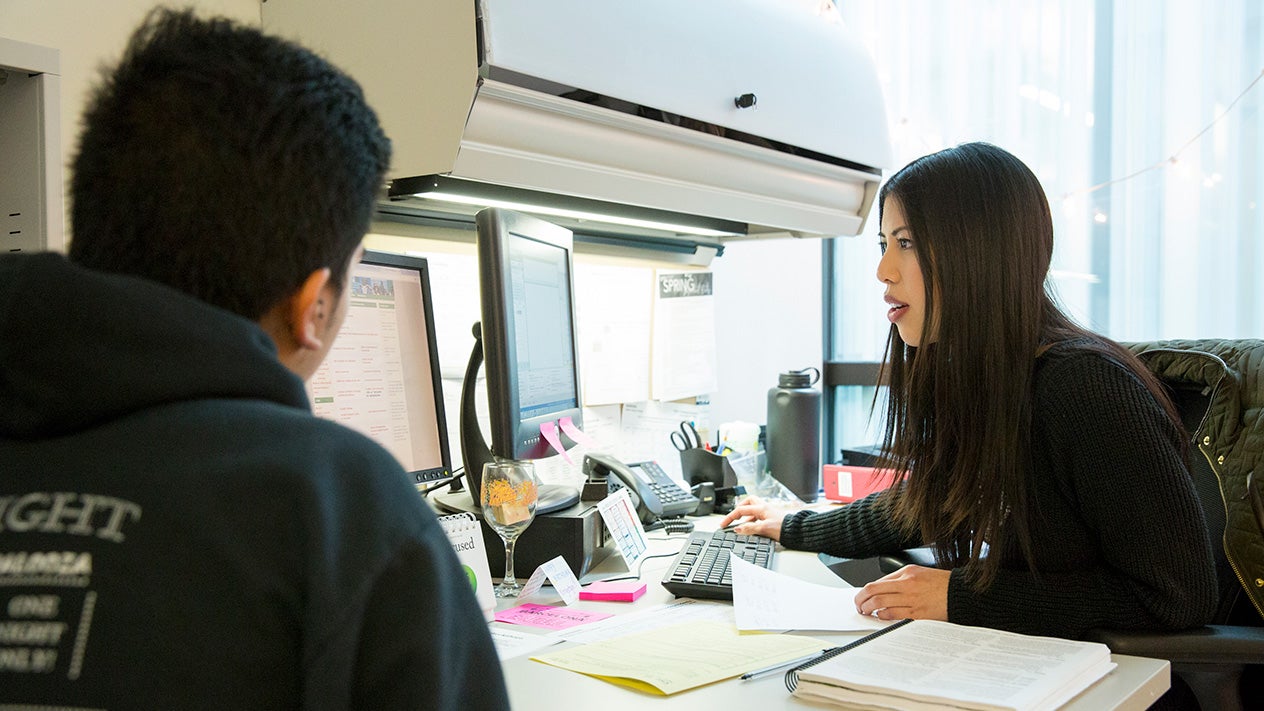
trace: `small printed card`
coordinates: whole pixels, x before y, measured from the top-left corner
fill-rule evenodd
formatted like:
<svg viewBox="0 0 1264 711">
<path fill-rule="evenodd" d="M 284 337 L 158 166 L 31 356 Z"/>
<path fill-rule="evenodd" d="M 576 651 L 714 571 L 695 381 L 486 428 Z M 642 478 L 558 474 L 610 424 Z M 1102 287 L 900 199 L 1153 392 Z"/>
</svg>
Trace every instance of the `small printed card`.
<svg viewBox="0 0 1264 711">
<path fill-rule="evenodd" d="M 612 617 L 610 613 L 599 613 L 562 607 L 549 606 L 530 603 L 525 603 L 513 608 L 496 613 L 495 619 L 500 622 L 530 626 L 553 630 L 564 629 Z"/>
<path fill-rule="evenodd" d="M 630 571 L 635 571 L 637 564 L 647 551 L 648 545 L 640 519 L 636 514 L 628 490 L 622 487 L 617 492 L 606 497 L 597 504 L 599 512 L 615 546 Z"/>
<path fill-rule="evenodd" d="M 523 598 L 530 597 L 540 590 L 546 580 L 550 581 L 566 605 L 570 605 L 578 600 L 581 586 L 576 577 L 565 561 L 562 556 L 557 556 L 538 567 L 524 586 L 518 597 Z"/>
</svg>

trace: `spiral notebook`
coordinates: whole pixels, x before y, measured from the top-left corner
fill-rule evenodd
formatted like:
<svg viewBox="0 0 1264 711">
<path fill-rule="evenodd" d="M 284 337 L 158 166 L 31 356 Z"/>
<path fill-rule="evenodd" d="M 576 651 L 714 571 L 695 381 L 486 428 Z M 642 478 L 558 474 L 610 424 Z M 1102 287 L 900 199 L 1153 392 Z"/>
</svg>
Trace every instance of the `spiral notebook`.
<svg viewBox="0 0 1264 711">
<path fill-rule="evenodd" d="M 785 673 L 784 681 L 788 690 L 794 693 L 799 681 L 799 672 L 820 664 L 841 654 L 873 640 L 913 621 L 912 619 L 902 619 L 888 626 L 866 635 L 846 645 L 834 647 L 825 651 L 809 660 L 796 666 Z"/>
<path fill-rule="evenodd" d="M 472 513 L 467 512 L 438 517 L 438 521 L 448 537 L 459 560 L 474 590 L 477 599 L 486 619 L 490 621 L 494 619 L 496 603 L 488 559 L 480 522 Z"/>
<path fill-rule="evenodd" d="M 786 673 L 786 685 L 796 697 L 867 708 L 907 709 L 952 708 L 997 711 L 1044 711 L 1058 708 L 1113 669 L 1109 649 L 1098 643 L 1036 636 L 930 620 L 903 620 L 847 645 L 832 649 Z"/>
</svg>

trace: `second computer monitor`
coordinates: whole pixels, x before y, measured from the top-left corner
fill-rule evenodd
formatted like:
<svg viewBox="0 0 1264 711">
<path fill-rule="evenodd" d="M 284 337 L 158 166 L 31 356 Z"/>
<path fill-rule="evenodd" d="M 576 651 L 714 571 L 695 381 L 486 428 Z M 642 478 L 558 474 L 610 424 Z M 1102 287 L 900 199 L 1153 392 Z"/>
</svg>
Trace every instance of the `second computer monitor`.
<svg viewBox="0 0 1264 711">
<path fill-rule="evenodd" d="M 491 454 L 506 459 L 539 459 L 557 454 L 541 434 L 541 427 L 559 429 L 566 418 L 577 427 L 582 424 L 574 299 L 571 231 L 520 213 L 490 208 L 477 213 L 477 240 L 481 277 L 482 334 L 491 432 Z M 574 444 L 562 434 L 563 446 Z"/>
<path fill-rule="evenodd" d="M 424 258 L 368 251 L 347 276 L 348 310 L 340 332 L 320 368 L 306 384 L 314 413 L 362 432 L 391 452 L 419 486 L 432 484 L 452 477 L 434 326 L 427 262 Z"/>
</svg>

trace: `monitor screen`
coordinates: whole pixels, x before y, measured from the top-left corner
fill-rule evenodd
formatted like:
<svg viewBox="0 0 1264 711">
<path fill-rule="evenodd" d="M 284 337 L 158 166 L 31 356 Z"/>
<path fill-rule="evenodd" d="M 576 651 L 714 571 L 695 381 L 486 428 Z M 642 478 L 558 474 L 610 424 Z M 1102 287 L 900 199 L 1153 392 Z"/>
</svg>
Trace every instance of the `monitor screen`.
<svg viewBox="0 0 1264 711">
<path fill-rule="evenodd" d="M 573 348 L 567 253 L 563 248 L 512 232 L 508 241 L 512 316 L 514 338 L 519 418 L 528 419 L 578 407 L 578 397 L 575 380 L 575 356 Z"/>
<path fill-rule="evenodd" d="M 308 382 L 307 389 L 316 414 L 364 433 L 393 454 L 418 485 L 448 479 L 451 473 L 427 263 L 423 258 L 367 251 L 348 276 L 349 306 L 342 328 L 320 368 Z"/>
<path fill-rule="evenodd" d="M 583 424 L 580 404 L 572 268 L 572 236 L 568 230 L 529 216 L 497 209 L 485 209 L 476 216 L 480 276 L 483 341 L 493 456 L 514 459 L 539 459 L 557 454 L 541 435 L 541 425 L 561 428 L 561 420 L 568 417 L 577 428 Z M 563 435 L 563 445 L 574 445 Z"/>
</svg>

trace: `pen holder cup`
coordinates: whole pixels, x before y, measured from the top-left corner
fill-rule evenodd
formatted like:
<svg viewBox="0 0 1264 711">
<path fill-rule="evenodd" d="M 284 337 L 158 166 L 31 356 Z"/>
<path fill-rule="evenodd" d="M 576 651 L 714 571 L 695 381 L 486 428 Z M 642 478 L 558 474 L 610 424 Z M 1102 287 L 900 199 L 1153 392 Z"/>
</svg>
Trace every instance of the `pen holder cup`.
<svg viewBox="0 0 1264 711">
<path fill-rule="evenodd" d="M 680 456 L 683 476 L 688 482 L 690 486 L 706 482 L 713 483 L 716 489 L 729 488 L 738 485 L 738 478 L 728 459 L 721 455 L 702 448 L 692 448 L 681 451 Z"/>
</svg>

